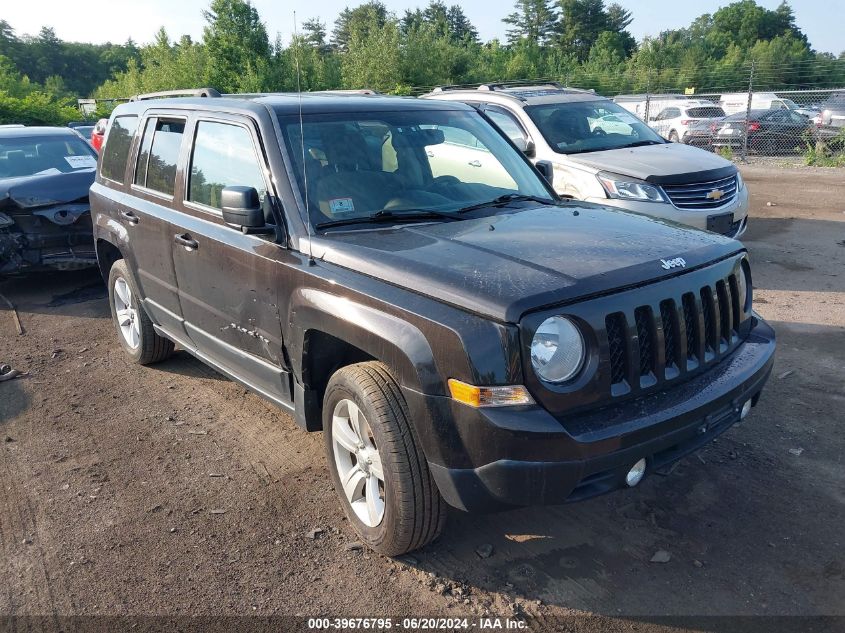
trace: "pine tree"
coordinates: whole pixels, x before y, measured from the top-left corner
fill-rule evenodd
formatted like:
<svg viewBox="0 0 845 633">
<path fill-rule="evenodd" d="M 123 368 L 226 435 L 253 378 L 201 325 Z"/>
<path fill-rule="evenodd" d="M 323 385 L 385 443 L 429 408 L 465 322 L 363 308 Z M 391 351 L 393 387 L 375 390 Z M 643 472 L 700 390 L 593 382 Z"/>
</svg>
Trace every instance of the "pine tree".
<svg viewBox="0 0 845 633">
<path fill-rule="evenodd" d="M 547 44 L 554 33 L 557 15 L 552 6 L 550 0 L 516 0 L 515 11 L 503 19 L 503 23 L 510 24 L 513 28 L 507 30 L 506 34 L 509 44 L 525 43 L 535 46 L 543 46 Z"/>
</svg>

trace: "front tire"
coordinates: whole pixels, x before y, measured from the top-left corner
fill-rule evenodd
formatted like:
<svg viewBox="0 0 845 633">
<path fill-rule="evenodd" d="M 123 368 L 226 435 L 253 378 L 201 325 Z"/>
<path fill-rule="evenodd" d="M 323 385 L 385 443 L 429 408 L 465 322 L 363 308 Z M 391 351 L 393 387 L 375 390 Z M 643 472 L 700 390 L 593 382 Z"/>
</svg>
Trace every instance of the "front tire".
<svg viewBox="0 0 845 633">
<path fill-rule="evenodd" d="M 139 294 L 124 260 L 120 259 L 113 264 L 109 272 L 108 293 L 112 319 L 116 329 L 120 345 L 135 363 L 146 365 L 162 361 L 170 356 L 174 348 L 173 342 L 156 334 L 152 323 L 140 303 Z"/>
<path fill-rule="evenodd" d="M 326 454 L 331 477 L 347 518 L 363 542 L 376 551 L 388 556 L 397 556 L 422 547 L 438 536 L 445 522 L 446 509 L 414 434 L 407 405 L 397 383 L 384 364 L 377 362 L 366 362 L 342 368 L 333 375 L 326 390 L 323 407 L 323 428 Z"/>
</svg>

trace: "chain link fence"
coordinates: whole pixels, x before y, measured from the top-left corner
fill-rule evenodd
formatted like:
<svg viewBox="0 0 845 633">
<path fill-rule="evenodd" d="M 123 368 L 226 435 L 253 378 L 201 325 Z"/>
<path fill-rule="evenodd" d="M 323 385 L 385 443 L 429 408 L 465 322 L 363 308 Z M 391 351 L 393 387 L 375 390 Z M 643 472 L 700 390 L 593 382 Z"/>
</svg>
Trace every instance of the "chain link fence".
<svg viewBox="0 0 845 633">
<path fill-rule="evenodd" d="M 748 90 L 741 92 L 710 92 L 693 94 L 671 93 L 648 93 L 641 95 L 615 95 L 615 101 L 641 118 L 667 140 L 695 145 L 731 158 L 747 159 L 757 157 L 800 156 L 811 164 L 832 164 L 845 165 L 845 89 L 755 91 L 751 85 Z"/>
</svg>

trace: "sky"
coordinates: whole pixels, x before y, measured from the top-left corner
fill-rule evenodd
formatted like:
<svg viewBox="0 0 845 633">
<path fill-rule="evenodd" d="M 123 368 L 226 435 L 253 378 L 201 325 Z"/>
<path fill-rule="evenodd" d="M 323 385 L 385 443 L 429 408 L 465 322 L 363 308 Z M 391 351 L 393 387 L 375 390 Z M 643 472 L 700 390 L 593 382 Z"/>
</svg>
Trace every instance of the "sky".
<svg viewBox="0 0 845 633">
<path fill-rule="evenodd" d="M 108 41 L 119 43 L 131 38 L 138 43 L 148 43 L 160 27 L 164 26 L 173 40 L 186 33 L 199 40 L 205 23 L 201 11 L 209 5 L 209 0 L 90 0 L 83 6 L 63 0 L 32 0 L 25 2 L 6 0 L 1 17 L 10 23 L 18 35 L 37 33 L 42 26 L 52 26 L 60 39 L 100 43 Z M 694 2 L 669 2 L 665 0 L 615 0 L 633 13 L 634 20 L 629 29 L 637 40 L 664 30 L 686 26 L 703 13 L 712 13 L 720 7 L 730 3 L 726 0 L 698 0 Z M 321 17 L 331 27 L 338 13 L 346 6 L 356 6 L 366 0 L 285 0 L 253 0 L 272 40 L 278 32 L 287 42 L 293 30 L 295 10 L 298 23 L 313 17 Z M 845 50 L 845 36 L 841 27 L 842 11 L 831 12 L 831 5 L 843 0 L 790 0 L 797 24 L 807 35 L 814 50 L 837 54 Z M 460 4 L 485 41 L 495 37 L 504 38 L 505 26 L 500 19 L 513 10 L 513 2 L 509 0 L 493 2 L 489 0 L 445 0 L 447 5 Z M 401 16 L 405 9 L 426 5 L 429 0 L 383 0 L 387 7 Z M 771 9 L 775 9 L 781 0 L 757 0 L 759 4 Z"/>
</svg>

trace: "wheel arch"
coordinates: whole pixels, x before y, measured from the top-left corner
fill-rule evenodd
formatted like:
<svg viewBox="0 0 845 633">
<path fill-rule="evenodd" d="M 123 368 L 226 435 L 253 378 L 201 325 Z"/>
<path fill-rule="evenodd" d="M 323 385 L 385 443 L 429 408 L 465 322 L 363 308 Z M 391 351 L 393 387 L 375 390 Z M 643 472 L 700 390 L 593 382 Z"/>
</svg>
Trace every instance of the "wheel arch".
<svg viewBox="0 0 845 633">
<path fill-rule="evenodd" d="M 117 221 L 103 213 L 96 213 L 93 219 L 93 234 L 98 264 L 101 274 L 106 283 L 112 265 L 119 259 L 126 259 L 125 255 L 128 251 L 128 234 L 126 228 Z"/>
<path fill-rule="evenodd" d="M 111 268 L 116 261 L 124 258 L 122 251 L 114 244 L 106 239 L 98 238 L 95 242 L 95 250 L 99 269 L 104 282 L 108 283 L 109 275 Z"/>
<path fill-rule="evenodd" d="M 322 426 L 322 401 L 325 388 L 332 374 L 341 368 L 355 363 L 376 360 L 384 363 L 401 386 L 429 393 L 445 393 L 444 381 L 437 371 L 433 352 L 425 335 L 414 325 L 396 316 L 363 304 L 320 290 L 300 290 L 291 304 L 291 313 L 295 323 L 307 323 L 308 327 L 295 330 L 290 346 L 295 378 L 294 395 L 297 423 L 307 430 L 320 430 Z"/>
</svg>

